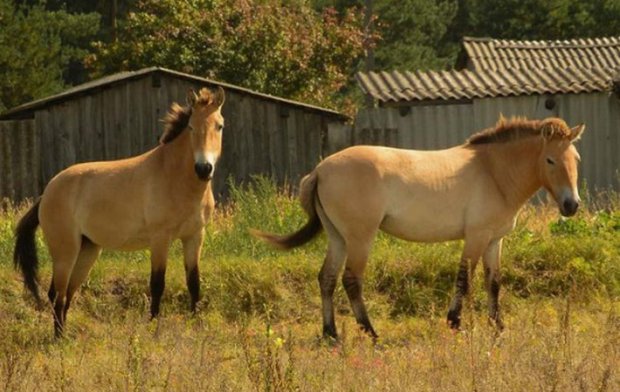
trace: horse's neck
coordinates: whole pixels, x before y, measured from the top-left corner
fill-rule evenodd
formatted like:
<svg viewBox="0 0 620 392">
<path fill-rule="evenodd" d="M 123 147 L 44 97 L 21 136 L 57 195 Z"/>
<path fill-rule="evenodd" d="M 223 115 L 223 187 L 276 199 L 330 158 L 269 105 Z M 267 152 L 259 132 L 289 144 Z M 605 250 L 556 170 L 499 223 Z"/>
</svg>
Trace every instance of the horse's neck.
<svg viewBox="0 0 620 392">
<path fill-rule="evenodd" d="M 190 136 L 185 130 L 174 140 L 162 146 L 160 146 L 165 174 L 176 187 L 175 191 L 181 191 L 183 190 L 195 192 L 197 195 L 205 193 L 207 186 L 207 182 L 199 180 L 194 170 L 194 161 Z"/>
<path fill-rule="evenodd" d="M 490 158 L 490 169 L 498 187 L 506 200 L 509 204 L 518 209 L 525 203 L 539 190 L 542 185 L 539 169 L 539 157 L 542 151 L 542 143 L 540 139 L 535 137 L 530 137 L 522 140 L 498 144 L 492 147 L 487 150 Z"/>
</svg>

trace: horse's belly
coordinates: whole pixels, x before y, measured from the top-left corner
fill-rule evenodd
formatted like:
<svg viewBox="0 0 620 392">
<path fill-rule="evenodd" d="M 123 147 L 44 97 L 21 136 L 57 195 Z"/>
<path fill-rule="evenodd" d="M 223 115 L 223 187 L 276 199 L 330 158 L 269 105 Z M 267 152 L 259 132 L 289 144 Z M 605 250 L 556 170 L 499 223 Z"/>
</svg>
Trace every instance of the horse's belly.
<svg viewBox="0 0 620 392">
<path fill-rule="evenodd" d="M 106 249 L 126 251 L 133 251 L 143 249 L 149 247 L 150 243 L 150 239 L 147 234 L 147 230 L 129 232 L 125 230 L 112 231 L 106 230 L 85 230 L 85 235 L 94 243 Z"/>
<path fill-rule="evenodd" d="M 121 244 L 114 246 L 108 247 L 111 249 L 123 251 L 134 251 L 144 249 L 150 246 L 150 241 L 147 239 L 133 238 Z"/>
<path fill-rule="evenodd" d="M 428 209 L 424 211 L 408 210 L 401 211 L 395 214 L 387 214 L 381 224 L 380 228 L 385 232 L 405 240 L 420 242 L 439 242 L 460 239 L 464 238 L 464 222 L 461 214 L 457 213 L 453 213 L 449 214 L 436 212 L 432 209 Z"/>
<path fill-rule="evenodd" d="M 178 210 L 171 214 L 154 215 L 146 216 L 140 212 L 140 208 L 136 207 L 123 212 L 109 206 L 106 208 L 91 208 L 80 216 L 82 217 L 80 230 L 92 241 L 103 248 L 124 251 L 133 251 L 151 247 L 154 241 L 171 241 L 178 238 L 185 237 L 201 229 L 203 222 L 201 208 L 193 208 L 189 210 Z"/>
<path fill-rule="evenodd" d="M 126 226 L 124 230 L 118 227 L 110 226 L 93 231 L 85 230 L 86 235 L 92 241 L 103 248 L 124 251 L 133 251 L 147 248 L 151 246 L 154 239 L 161 237 L 171 240 L 188 236 L 200 230 L 202 226 L 200 220 L 196 219 L 192 219 L 188 217 L 186 221 L 175 224 L 168 222 L 168 225 L 142 225 Z M 193 222 L 198 220 L 198 224 Z"/>
</svg>

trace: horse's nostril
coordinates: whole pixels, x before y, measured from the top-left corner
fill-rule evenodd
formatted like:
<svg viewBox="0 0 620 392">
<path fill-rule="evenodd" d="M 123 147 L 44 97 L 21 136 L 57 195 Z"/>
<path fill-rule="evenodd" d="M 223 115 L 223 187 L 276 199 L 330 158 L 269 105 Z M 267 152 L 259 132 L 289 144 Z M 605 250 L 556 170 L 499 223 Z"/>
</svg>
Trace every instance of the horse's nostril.
<svg viewBox="0 0 620 392">
<path fill-rule="evenodd" d="M 213 169 L 213 165 L 210 163 L 196 163 L 194 167 L 196 173 L 200 179 L 205 180 L 209 179 L 212 173 Z"/>
<path fill-rule="evenodd" d="M 579 205 L 580 204 L 576 201 L 571 199 L 568 199 L 563 202 L 563 208 L 566 213 L 571 214 L 571 215 L 575 213 Z"/>
</svg>

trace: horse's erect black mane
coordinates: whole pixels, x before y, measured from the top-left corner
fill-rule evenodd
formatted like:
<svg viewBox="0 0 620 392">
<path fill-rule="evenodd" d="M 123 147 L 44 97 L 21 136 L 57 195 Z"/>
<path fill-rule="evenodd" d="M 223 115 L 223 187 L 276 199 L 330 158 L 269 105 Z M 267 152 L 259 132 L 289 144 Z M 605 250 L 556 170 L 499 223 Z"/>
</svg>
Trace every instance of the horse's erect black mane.
<svg viewBox="0 0 620 392">
<path fill-rule="evenodd" d="M 160 139 L 160 143 L 166 144 L 172 141 L 181 134 L 188 125 L 192 113 L 192 109 L 189 105 L 183 107 L 173 102 L 169 111 L 164 118 L 163 121 L 165 125 L 164 131 Z"/>
</svg>

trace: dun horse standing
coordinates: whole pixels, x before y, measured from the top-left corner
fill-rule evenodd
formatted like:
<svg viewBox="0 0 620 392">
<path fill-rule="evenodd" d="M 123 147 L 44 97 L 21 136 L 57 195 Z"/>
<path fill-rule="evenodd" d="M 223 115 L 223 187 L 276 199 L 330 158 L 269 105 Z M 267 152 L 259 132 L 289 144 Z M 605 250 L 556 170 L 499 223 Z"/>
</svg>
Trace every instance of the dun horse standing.
<svg viewBox="0 0 620 392">
<path fill-rule="evenodd" d="M 577 173 L 578 152 L 573 144 L 585 129 L 583 124 L 570 129 L 563 120 L 554 118 L 538 121 L 500 119 L 495 127 L 475 134 L 463 145 L 440 151 L 419 151 L 367 146 L 352 147 L 328 157 L 300 182 L 300 201 L 309 217 L 307 224 L 293 234 L 281 236 L 257 231 L 253 233 L 276 246 L 285 249 L 299 246 L 307 242 L 324 228 L 328 238 L 327 255 L 318 277 L 322 299 L 323 331 L 324 336 L 337 337 L 332 298 L 338 276 L 344 264 L 342 281 L 358 324 L 373 337 L 377 336 L 369 319 L 362 296 L 363 276 L 373 239 L 380 230 L 409 241 L 432 242 L 465 239 L 456 283 L 456 293 L 451 303 L 447 317 L 449 326 L 456 329 L 460 327 L 462 302 L 470 287 L 469 279 L 481 257 L 483 262 L 488 300 L 488 314 L 499 329 L 503 328 L 498 305 L 498 295 L 500 287 L 500 257 L 503 237 L 513 229 L 519 210 L 536 191 L 543 187 L 553 196 L 563 216 L 572 216 L 578 208 Z"/>
<path fill-rule="evenodd" d="M 199 281 L 198 262 L 204 234 L 203 227 L 214 207 L 211 183 L 214 167 L 221 151 L 223 120 L 221 109 L 224 102 L 224 91 L 220 87 L 215 93 L 203 87 L 197 94 L 190 90 L 186 108 L 174 103 L 164 120 L 165 130 L 157 147 L 139 156 L 115 161 L 76 164 L 62 171 L 51 180 L 40 197 L 17 225 L 14 262 L 23 272 L 25 284 L 39 302 L 37 278 L 37 260 L 34 237 L 37 226 L 41 226 L 53 263 L 53 272 L 49 295 L 54 311 L 55 336 L 62 335 L 68 309 L 75 293 L 87 276 L 102 248 L 129 250 L 151 248 L 151 316 L 158 315 L 165 282 L 165 273 L 169 246 L 174 239 L 180 238 L 182 242 L 187 283 L 193 312 L 199 297 Z"/>
</svg>

